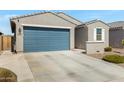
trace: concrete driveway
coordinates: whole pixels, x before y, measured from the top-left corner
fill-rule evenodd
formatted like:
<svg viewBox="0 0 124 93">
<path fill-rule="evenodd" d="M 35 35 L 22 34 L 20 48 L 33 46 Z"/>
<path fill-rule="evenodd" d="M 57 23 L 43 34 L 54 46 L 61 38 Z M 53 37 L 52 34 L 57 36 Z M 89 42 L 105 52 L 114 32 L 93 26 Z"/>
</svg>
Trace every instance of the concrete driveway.
<svg viewBox="0 0 124 93">
<path fill-rule="evenodd" d="M 124 68 L 121 67 L 111 63 L 105 62 L 101 60 L 90 57 L 85 55 L 78 52 L 70 51 L 62 51 L 60 52 L 48 52 L 30 53 L 21 53 L 13 55 L 13 54 L 7 52 L 7 53 L 0 55 L 0 67 L 8 68 L 9 69 L 15 73 L 18 77 L 18 81 L 22 82 L 26 81 L 41 81 L 46 82 L 44 81 L 55 82 L 62 82 L 66 81 L 69 82 L 74 81 L 72 82 L 78 81 L 76 82 L 83 81 L 81 82 L 90 81 L 124 81 Z"/>
<path fill-rule="evenodd" d="M 80 82 L 103 81 L 124 81 L 124 68 L 118 66 L 114 64 L 110 63 L 97 59 L 90 57 L 80 53 L 78 53 L 71 51 L 63 51 L 59 52 L 51 52 L 33 53 L 26 53 L 22 56 L 24 56 L 24 58 L 28 64 L 31 71 L 32 72 L 34 81 L 53 82 L 59 82 L 65 81 L 69 82 L 74 81 Z"/>
</svg>

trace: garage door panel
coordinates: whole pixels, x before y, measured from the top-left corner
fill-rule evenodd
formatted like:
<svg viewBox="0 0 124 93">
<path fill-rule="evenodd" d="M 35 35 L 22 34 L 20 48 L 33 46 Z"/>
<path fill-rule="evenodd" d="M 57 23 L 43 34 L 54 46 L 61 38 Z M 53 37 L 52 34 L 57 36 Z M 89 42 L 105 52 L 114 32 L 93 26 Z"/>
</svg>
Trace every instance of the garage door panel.
<svg viewBox="0 0 124 93">
<path fill-rule="evenodd" d="M 25 28 L 24 26 L 24 52 L 31 52 L 44 51 L 48 51 L 63 50 L 69 50 L 70 40 L 69 29 L 61 29 L 55 28 L 57 29 L 53 28 L 41 28 L 31 27 L 27 27 Z"/>
</svg>

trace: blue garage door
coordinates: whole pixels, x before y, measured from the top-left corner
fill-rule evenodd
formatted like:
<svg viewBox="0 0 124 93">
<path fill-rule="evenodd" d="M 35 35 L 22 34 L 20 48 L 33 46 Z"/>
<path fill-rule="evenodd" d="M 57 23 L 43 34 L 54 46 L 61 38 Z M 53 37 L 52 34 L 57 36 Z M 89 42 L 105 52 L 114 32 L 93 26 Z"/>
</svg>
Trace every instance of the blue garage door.
<svg viewBox="0 0 124 93">
<path fill-rule="evenodd" d="M 24 52 L 32 52 L 47 51 L 52 51 L 65 50 L 69 50 L 70 44 L 70 35 L 69 31 L 70 33 L 69 29 L 65 29 L 51 28 L 31 27 L 24 27 Z"/>
</svg>

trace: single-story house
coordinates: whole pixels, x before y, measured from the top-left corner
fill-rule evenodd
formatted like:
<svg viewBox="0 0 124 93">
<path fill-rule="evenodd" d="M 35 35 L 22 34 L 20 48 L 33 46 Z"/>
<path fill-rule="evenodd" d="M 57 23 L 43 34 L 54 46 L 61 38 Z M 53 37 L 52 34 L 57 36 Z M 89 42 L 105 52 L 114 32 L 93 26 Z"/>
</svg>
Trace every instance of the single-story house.
<svg viewBox="0 0 124 93">
<path fill-rule="evenodd" d="M 122 39 L 124 39 L 124 21 L 117 21 L 115 22 L 109 23 L 110 27 L 111 25 L 109 32 L 109 42 L 110 46 L 112 46 L 114 48 L 123 48 L 121 41 L 122 43 Z"/>
<path fill-rule="evenodd" d="M 87 22 L 77 26 L 75 30 L 75 46 L 76 48 L 85 49 L 88 54 L 96 53 L 98 52 L 102 53 L 104 52 L 104 48 L 109 46 L 109 25 L 100 20 L 94 20 Z"/>
<path fill-rule="evenodd" d="M 95 20 L 88 22 L 84 23 L 64 13 L 60 12 L 61 13 L 43 12 L 45 13 L 36 13 L 28 15 L 14 17 L 10 19 L 11 27 L 13 34 L 14 32 L 13 44 L 14 50 L 16 50 L 18 52 L 30 52 L 49 51 L 69 50 L 76 48 L 82 49 L 86 50 L 87 53 L 94 53 L 99 52 L 103 53 L 105 47 L 109 46 L 109 25 L 99 20 Z"/>
<path fill-rule="evenodd" d="M 48 51 L 52 51 L 65 50 L 74 49 L 75 45 L 75 36 L 74 38 L 75 31 L 75 27 L 80 24 L 82 24 L 83 23 L 78 20 L 63 13 L 56 13 L 48 12 L 44 12 L 42 13 L 36 13 L 28 15 L 20 16 L 11 18 L 10 21 L 11 25 L 12 33 L 14 33 L 13 46 L 15 51 L 16 50 L 18 52 L 31 52 Z"/>
</svg>

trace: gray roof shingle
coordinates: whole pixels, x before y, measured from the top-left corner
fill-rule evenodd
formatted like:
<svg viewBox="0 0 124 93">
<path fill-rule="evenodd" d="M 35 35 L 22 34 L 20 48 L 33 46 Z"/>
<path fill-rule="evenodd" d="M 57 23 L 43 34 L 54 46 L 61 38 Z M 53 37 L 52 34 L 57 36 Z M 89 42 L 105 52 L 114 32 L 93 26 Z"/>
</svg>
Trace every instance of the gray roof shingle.
<svg viewBox="0 0 124 93">
<path fill-rule="evenodd" d="M 56 14 L 62 17 L 75 23 L 78 25 L 84 23 L 79 20 L 69 15 L 64 13 L 65 12 L 60 12 L 56 13 Z M 64 16 L 63 17 L 63 15 L 64 15 Z M 65 16 L 67 17 L 64 17 Z"/>
<path fill-rule="evenodd" d="M 15 17 L 11 17 L 10 20 L 19 19 L 19 18 L 24 18 L 24 17 L 35 16 L 35 15 L 40 15 L 40 14 L 50 13 L 54 15 L 57 16 L 73 24 L 77 25 L 76 23 L 69 20 L 67 18 L 65 18 L 59 15 L 58 13 L 54 13 L 54 12 L 37 12 L 37 13 L 32 13 L 33 14 L 21 15 L 21 16 L 15 16 Z M 67 16 L 74 19 L 74 20 L 78 20 L 64 13 L 62 13 L 65 14 Z M 79 21 L 79 20 L 78 21 Z"/>
<path fill-rule="evenodd" d="M 124 29 L 124 21 L 115 21 L 117 22 L 108 23 L 112 28 L 115 27 L 123 27 Z"/>
<path fill-rule="evenodd" d="M 110 25 L 100 20 L 96 19 L 94 20 L 92 20 L 84 23 L 80 25 L 77 26 L 80 27 L 83 25 L 89 25 L 97 22 L 101 22 L 106 25 L 108 26 Z"/>
</svg>

